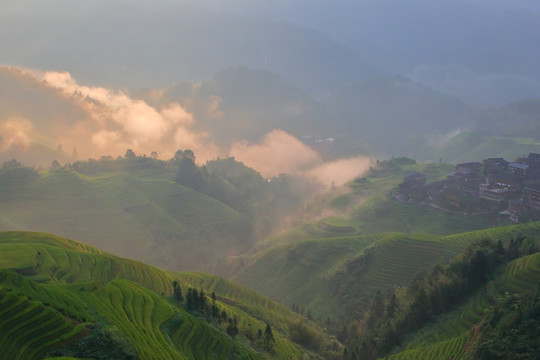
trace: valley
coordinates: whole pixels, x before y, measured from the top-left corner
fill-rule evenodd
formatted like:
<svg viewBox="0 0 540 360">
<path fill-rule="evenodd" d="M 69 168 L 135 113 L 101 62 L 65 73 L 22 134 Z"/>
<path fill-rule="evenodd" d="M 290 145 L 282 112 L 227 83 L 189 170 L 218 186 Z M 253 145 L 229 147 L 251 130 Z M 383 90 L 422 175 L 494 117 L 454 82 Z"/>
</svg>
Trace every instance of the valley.
<svg viewBox="0 0 540 360">
<path fill-rule="evenodd" d="M 0 360 L 449 360 L 540 359 L 540 296 L 540 54 L 540 7 L 536 1 L 432 0 L 295 0 L 279 1 L 215 0 L 51 1 L 0 2 Z"/>
<path fill-rule="evenodd" d="M 168 162 L 137 156 L 77 163 L 39 171 L 12 162 L 4 164 L 0 177 L 2 188 L 2 229 L 26 230 L 41 229 L 78 238 L 99 247 L 116 246 L 116 252 L 129 248 L 127 256 L 174 269 L 199 269 L 228 276 L 233 283 L 214 275 L 190 272 L 176 273 L 109 255 L 100 250 L 51 235 L 28 232 L 3 232 L 0 261 L 4 272 L 2 286 L 7 309 L 21 309 L 21 324 L 38 321 L 26 312 L 49 318 L 51 332 L 37 345 L 22 345 L 24 338 L 4 347 L 15 358 L 30 359 L 39 354 L 83 354 L 88 345 L 79 342 L 98 336 L 103 342 L 122 342 L 122 358 L 182 357 L 197 359 L 199 352 L 230 351 L 251 358 L 286 358 L 307 351 L 312 357 L 353 359 L 361 353 L 382 354 L 394 353 L 393 358 L 402 359 L 436 353 L 445 356 L 465 356 L 473 338 L 469 330 L 483 321 L 487 309 L 506 293 L 528 294 L 536 288 L 540 261 L 536 255 L 540 222 L 513 225 L 508 217 L 494 217 L 483 214 L 467 215 L 408 201 L 398 201 L 392 195 L 409 173 L 422 172 L 432 181 L 444 180 L 455 166 L 444 163 L 423 164 L 404 157 L 375 163 L 367 173 L 346 185 L 312 197 L 303 208 L 300 199 L 286 207 L 296 218 L 285 232 L 265 233 L 256 217 L 248 217 L 246 210 L 258 216 L 280 210 L 258 205 L 275 191 L 295 191 L 299 183 L 284 179 L 279 188 L 269 188 L 270 183 L 234 159 L 218 160 L 201 167 L 192 164 L 189 151 L 180 151 Z M 486 277 L 486 283 L 460 296 L 459 301 L 436 311 L 416 328 L 399 330 L 399 342 L 369 349 L 348 334 L 358 333 L 369 338 L 365 321 L 376 332 L 371 315 L 374 300 L 387 305 L 390 294 L 397 294 L 402 311 L 412 311 L 409 286 L 422 286 L 426 274 L 445 266 L 488 239 L 509 248 L 515 239 L 526 239 L 528 245 L 520 244 L 512 262 Z M 205 300 L 200 310 L 187 302 L 178 309 L 170 304 L 176 280 L 183 298 L 193 289 L 217 296 L 215 300 Z M 235 197 L 234 192 L 213 194 L 212 188 L 236 178 L 237 190 L 251 188 L 262 193 L 251 198 Z M 269 343 L 255 334 L 269 322 L 282 339 Z M 211 346 L 194 343 L 182 345 L 188 328 L 198 328 L 198 335 L 188 336 L 194 340 L 215 336 Z M 247 224 L 260 240 L 247 236 L 242 243 L 236 229 L 245 232 Z M 113 315 L 127 298 L 130 309 L 123 318 Z M 201 311 L 203 324 L 197 326 L 189 316 L 190 312 Z M 153 334 L 150 340 L 136 340 L 147 326 Z M 222 182 L 199 181 L 210 178 L 219 169 Z M 397 316 L 386 323 L 401 326 Z M 187 315 L 192 326 L 180 326 Z M 45 205 L 57 210 L 42 214 Z M 235 326 L 239 328 L 240 343 L 236 341 Z M 76 325 L 60 321 L 63 315 Z M 240 320 L 247 315 L 258 320 Z M 268 216 L 264 225 L 272 227 Z M 153 234 L 151 244 L 145 234 Z M 80 296 L 90 289 L 90 297 Z"/>
</svg>

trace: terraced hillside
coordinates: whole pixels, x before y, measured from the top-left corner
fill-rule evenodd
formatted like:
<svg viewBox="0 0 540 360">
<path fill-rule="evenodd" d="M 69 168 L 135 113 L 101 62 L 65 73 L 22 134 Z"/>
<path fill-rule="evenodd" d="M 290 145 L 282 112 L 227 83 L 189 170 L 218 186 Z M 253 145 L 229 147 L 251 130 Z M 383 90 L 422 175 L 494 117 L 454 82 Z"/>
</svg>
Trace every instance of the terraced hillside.
<svg viewBox="0 0 540 360">
<path fill-rule="evenodd" d="M 461 359 L 468 355 L 475 341 L 477 327 L 481 322 L 490 308 L 503 299 L 511 294 L 529 294 L 533 295 L 537 292 L 540 281 L 540 252 L 525 257 L 517 259 L 505 265 L 494 279 L 476 292 L 466 303 L 450 313 L 438 317 L 418 333 L 397 353 L 387 358 L 394 360 L 430 359 Z"/>
<path fill-rule="evenodd" d="M 183 274 L 166 271 L 132 260 L 120 258 L 86 245 L 43 233 L 1 232 L 0 238 L 0 302 L 3 306 L 0 315 L 0 359 L 33 359 L 51 356 L 99 357 L 81 351 L 99 351 L 98 347 L 119 349 L 121 353 L 118 358 L 129 359 L 136 355 L 138 359 L 261 359 L 266 358 L 285 359 L 310 358 L 309 353 L 288 339 L 287 330 L 288 321 L 300 318 L 296 314 L 250 290 L 245 289 L 217 277 L 192 273 Z M 237 320 L 238 336 L 228 336 L 225 330 L 226 324 L 202 311 L 193 311 L 173 299 L 173 281 L 178 282 L 185 295 L 189 287 L 203 290 L 208 294 L 215 292 L 216 300 L 206 299 L 228 318 Z M 259 330 L 263 331 L 268 323 L 274 330 L 274 341 L 269 345 L 256 335 Z M 101 345 L 94 349 L 91 344 L 97 342 Z"/>
<path fill-rule="evenodd" d="M 250 265 L 233 277 L 234 281 L 260 292 L 273 299 L 289 306 L 295 304 L 310 310 L 317 317 L 343 318 L 359 304 L 367 304 L 378 290 L 384 291 L 390 287 L 408 284 L 421 270 L 427 270 L 438 263 L 447 261 L 470 244 L 481 239 L 488 238 L 505 243 L 520 233 L 534 240 L 540 232 L 540 222 L 487 229 L 445 236 L 422 234 L 394 233 L 384 233 L 373 235 L 353 236 L 306 240 L 273 246 L 245 259 Z"/>
<path fill-rule="evenodd" d="M 448 173 L 454 169 L 453 165 L 444 163 L 418 164 L 413 160 L 405 158 L 396 158 L 388 161 L 383 161 L 373 167 L 364 177 L 358 178 L 348 184 L 344 189 L 340 189 L 319 201 L 312 201 L 305 209 L 305 225 L 291 231 L 266 239 L 255 246 L 255 250 L 260 250 L 275 244 L 313 239 L 349 236 L 359 236 L 387 232 L 422 233 L 446 235 L 512 224 L 509 220 L 494 219 L 493 216 L 483 215 L 468 217 L 460 213 L 454 213 L 413 203 L 396 202 L 390 195 L 391 190 L 400 183 L 406 175 L 415 172 L 421 172 L 426 175 L 428 182 L 445 179 Z"/>
<path fill-rule="evenodd" d="M 20 176 L 14 176 L 11 180 L 7 174 L 0 175 L 0 230 L 45 231 L 88 243 L 108 251 L 173 269 L 215 270 L 217 259 L 245 246 L 236 235 L 236 229 L 244 223 L 243 216 L 224 203 L 172 181 L 173 176 L 170 169 L 164 167 L 118 168 L 86 175 L 79 172 L 61 169 L 36 173 L 23 182 Z M 189 256 L 184 250 L 190 249 Z"/>
</svg>

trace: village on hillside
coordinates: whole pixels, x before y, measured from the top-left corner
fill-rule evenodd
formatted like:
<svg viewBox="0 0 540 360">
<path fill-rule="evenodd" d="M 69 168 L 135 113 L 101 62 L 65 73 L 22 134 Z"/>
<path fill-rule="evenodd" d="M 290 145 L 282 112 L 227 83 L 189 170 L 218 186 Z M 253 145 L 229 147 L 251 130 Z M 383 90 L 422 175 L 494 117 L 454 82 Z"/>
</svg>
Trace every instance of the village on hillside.
<svg viewBox="0 0 540 360">
<path fill-rule="evenodd" d="M 535 220 L 540 220 L 540 154 L 531 153 L 526 157 L 518 159 L 514 162 L 509 162 L 502 158 L 489 158 L 482 161 L 457 164 L 454 171 L 449 174 L 445 180 L 427 183 L 425 174 L 416 172 L 405 176 L 402 183 L 395 188 L 392 194 L 397 201 L 415 202 L 451 211 L 459 211 L 469 215 L 488 214 L 500 214 L 507 215 L 514 222 L 525 222 Z"/>
</svg>

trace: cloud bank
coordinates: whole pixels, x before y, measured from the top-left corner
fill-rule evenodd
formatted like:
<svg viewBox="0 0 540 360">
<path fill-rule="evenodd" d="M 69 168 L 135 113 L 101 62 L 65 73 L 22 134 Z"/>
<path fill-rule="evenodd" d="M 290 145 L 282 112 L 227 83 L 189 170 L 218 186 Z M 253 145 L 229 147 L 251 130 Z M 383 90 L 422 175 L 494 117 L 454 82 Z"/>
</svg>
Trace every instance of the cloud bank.
<svg viewBox="0 0 540 360">
<path fill-rule="evenodd" d="M 21 116 L 0 117 L 0 153 L 13 154 L 14 150 L 24 148 L 36 143 L 47 146 L 55 151 L 54 156 L 64 154 L 58 160 L 71 161 L 98 158 L 104 155 L 122 156 L 129 148 L 139 155 L 157 152 L 160 159 L 170 159 L 177 149 L 193 149 L 199 163 L 221 156 L 230 155 L 255 169 L 268 178 L 284 173 L 311 178 L 329 186 L 333 184 L 341 185 L 369 168 L 369 158 L 361 157 L 325 163 L 316 151 L 285 131 L 276 129 L 263 136 L 254 144 L 240 138 L 229 147 L 221 148 L 209 140 L 207 133 L 196 124 L 197 119 L 178 102 L 164 103 L 156 100 L 157 105 L 152 105 L 142 100 L 131 97 L 126 91 L 80 85 L 68 72 L 21 70 L 43 89 L 53 92 L 65 102 L 55 112 L 40 117 L 34 111 Z M 208 106 L 216 117 L 222 117 L 223 113 L 219 107 L 220 99 L 211 95 Z M 67 105 L 80 109 L 67 121 L 57 119 Z M 78 158 L 70 157 L 73 148 Z M 155 96 L 159 97 L 159 90 L 155 90 Z M 25 109 L 24 103 L 18 106 Z"/>
<path fill-rule="evenodd" d="M 45 72 L 41 79 L 45 85 L 58 89 L 66 97 L 75 102 L 88 113 L 89 118 L 78 122 L 58 138 L 60 142 L 67 145 L 80 146 L 91 156 L 97 156 L 101 154 L 123 154 L 129 147 L 139 154 L 148 154 L 155 150 L 164 158 L 169 158 L 178 149 L 191 149 L 205 159 L 217 156 L 217 149 L 206 141 L 206 134 L 192 129 L 194 121 L 193 115 L 189 113 L 178 103 L 171 103 L 159 109 L 153 107 L 141 100 L 131 98 L 127 93 L 119 90 L 113 90 L 101 87 L 89 87 L 80 85 L 73 79 L 69 73 Z"/>
<path fill-rule="evenodd" d="M 334 185 L 339 186 L 368 170 L 371 162 L 368 157 L 362 156 L 328 162 L 324 162 L 314 150 L 286 132 L 276 129 L 262 137 L 260 142 L 252 144 L 243 141 L 233 144 L 230 154 L 248 166 L 258 170 L 263 176 L 268 178 L 283 173 L 308 177 L 328 186 Z"/>
</svg>

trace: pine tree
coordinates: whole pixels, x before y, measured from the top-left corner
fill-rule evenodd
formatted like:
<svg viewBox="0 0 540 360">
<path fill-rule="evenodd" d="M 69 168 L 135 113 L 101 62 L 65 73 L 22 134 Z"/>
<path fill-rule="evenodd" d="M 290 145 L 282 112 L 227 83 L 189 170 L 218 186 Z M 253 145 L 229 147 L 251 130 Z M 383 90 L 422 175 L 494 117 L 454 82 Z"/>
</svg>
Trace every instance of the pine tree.
<svg viewBox="0 0 540 360">
<path fill-rule="evenodd" d="M 270 351 L 272 347 L 272 345 L 275 340 L 270 324 L 266 324 L 266 327 L 264 333 L 265 346 L 267 351 Z"/>
<path fill-rule="evenodd" d="M 394 317 L 399 309 L 399 307 L 397 299 L 395 293 L 393 293 L 386 310 L 387 316 L 387 317 L 391 319 L 394 318 Z"/>
<path fill-rule="evenodd" d="M 195 302 L 195 298 L 199 298 L 193 293 L 197 291 L 196 290 L 192 288 L 189 288 L 187 292 L 186 298 L 186 302 L 187 310 L 189 311 L 194 310 L 196 306 Z"/>
<path fill-rule="evenodd" d="M 229 318 L 228 321 L 228 325 L 226 329 L 227 334 L 233 338 L 235 338 L 238 333 L 239 333 L 238 324 L 238 320 L 235 316 L 234 318 Z"/>
<path fill-rule="evenodd" d="M 173 297 L 175 301 L 181 302 L 184 300 L 181 288 L 176 280 L 173 283 Z"/>
<path fill-rule="evenodd" d="M 204 292 L 202 289 L 199 291 L 198 300 L 198 308 L 201 312 L 205 312 L 207 307 L 206 301 L 206 297 Z"/>
</svg>

